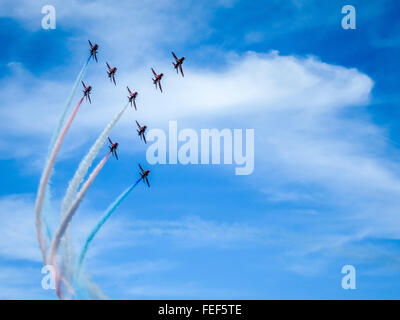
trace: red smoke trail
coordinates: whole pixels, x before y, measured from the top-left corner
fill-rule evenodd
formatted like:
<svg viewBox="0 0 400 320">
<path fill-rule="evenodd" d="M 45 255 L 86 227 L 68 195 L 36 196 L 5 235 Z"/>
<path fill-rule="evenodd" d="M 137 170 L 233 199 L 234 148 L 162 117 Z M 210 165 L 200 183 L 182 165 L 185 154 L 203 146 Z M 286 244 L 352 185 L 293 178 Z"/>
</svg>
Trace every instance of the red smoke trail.
<svg viewBox="0 0 400 320">
<path fill-rule="evenodd" d="M 36 201 L 35 213 L 36 219 L 36 223 L 37 233 L 39 244 L 43 257 L 44 263 L 46 264 L 47 259 L 46 245 L 42 230 L 42 222 L 41 215 L 43 207 L 43 203 L 45 198 L 46 187 L 49 181 L 56 157 L 59 151 L 65 136 L 67 132 L 83 101 L 84 97 L 82 97 L 77 105 L 74 110 L 60 135 L 57 140 L 46 166 L 42 174 Z"/>
<path fill-rule="evenodd" d="M 56 274 L 56 292 L 60 299 L 62 299 L 62 295 L 60 283 L 60 277 L 58 276 L 57 263 L 56 255 L 62 238 L 73 216 L 79 207 L 80 203 L 96 177 L 100 171 L 103 167 L 111 153 L 110 151 L 100 162 L 93 171 L 78 193 L 76 198 L 68 212 L 63 219 L 55 233 L 51 246 L 49 258 L 50 262 L 57 271 Z"/>
</svg>

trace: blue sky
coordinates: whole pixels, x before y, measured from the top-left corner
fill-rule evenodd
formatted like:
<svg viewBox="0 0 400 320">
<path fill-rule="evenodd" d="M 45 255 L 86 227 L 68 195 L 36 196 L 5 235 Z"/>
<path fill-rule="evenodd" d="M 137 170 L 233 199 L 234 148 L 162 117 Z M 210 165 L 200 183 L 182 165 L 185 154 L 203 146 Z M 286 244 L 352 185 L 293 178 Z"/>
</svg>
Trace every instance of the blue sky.
<svg viewBox="0 0 400 320">
<path fill-rule="evenodd" d="M 60 153 L 53 178 L 53 206 L 55 218 L 68 182 L 87 150 L 112 116 L 126 101 L 126 85 L 139 90 L 138 111 L 128 110 L 110 135 L 120 142 L 119 161 L 110 159 L 88 193 L 71 225 L 75 249 L 79 249 L 85 236 L 106 207 L 137 178 L 138 161 L 151 169 L 150 190 L 140 184 L 98 234 L 89 252 L 85 268 L 107 297 L 118 299 L 395 299 L 399 288 L 400 184 L 399 168 L 400 128 L 397 120 L 400 34 L 399 7 L 397 1 L 246 1 L 240 0 L 200 1 L 121 1 L 110 6 L 107 1 L 3 1 L 0 7 L 0 94 L 1 98 L 0 186 L 0 298 L 54 299 L 56 293 L 41 289 L 41 264 L 34 226 L 34 201 L 50 138 L 73 82 L 87 56 L 87 38 L 99 43 L 99 64 L 90 63 L 84 81 L 93 85 L 92 104 L 84 104 L 73 124 Z M 145 123 L 151 128 L 168 129 L 168 120 L 178 120 L 178 129 L 225 128 L 255 129 L 255 167 L 252 175 L 236 177 L 233 165 L 148 165 L 145 156 L 147 147 L 137 138 L 134 120 Z M 341 7 L 351 3 L 357 12 L 357 30 L 342 30 Z M 349 263 L 357 269 L 357 290 L 343 290 L 341 268 Z M 48 3 L 56 7 L 57 25 L 56 30 L 43 30 L 41 8 Z M 171 65 L 170 50 L 185 56 L 185 79 L 177 76 Z M 150 66 L 165 73 L 164 94 L 156 92 L 151 82 Z M 118 67 L 116 88 L 110 84 L 105 72 L 105 60 Z"/>
</svg>

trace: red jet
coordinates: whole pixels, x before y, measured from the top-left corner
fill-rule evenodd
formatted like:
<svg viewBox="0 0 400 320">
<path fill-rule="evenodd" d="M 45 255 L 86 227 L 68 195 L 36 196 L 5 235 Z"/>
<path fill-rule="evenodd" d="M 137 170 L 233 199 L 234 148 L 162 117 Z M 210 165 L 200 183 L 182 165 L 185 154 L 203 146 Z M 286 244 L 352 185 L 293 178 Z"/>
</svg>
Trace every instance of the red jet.
<svg viewBox="0 0 400 320">
<path fill-rule="evenodd" d="M 127 89 L 128 91 L 130 96 L 128 96 L 129 101 L 131 104 L 132 107 L 132 102 L 135 108 L 136 111 L 137 109 L 135 100 L 138 95 L 138 93 L 136 90 L 133 94 L 129 88 L 128 86 Z"/>
<path fill-rule="evenodd" d="M 152 71 L 155 77 L 155 79 L 152 79 L 154 84 L 155 84 L 157 90 L 157 82 L 159 87 L 161 92 L 162 92 L 161 82 L 160 82 L 163 76 L 163 73 L 158 74 L 155 72 L 153 68 L 151 68 Z"/>
<path fill-rule="evenodd" d="M 93 57 L 96 61 L 97 62 L 98 62 L 97 57 L 98 44 L 93 45 L 90 40 L 88 40 L 91 48 L 90 51 L 91 57 Z"/>
<path fill-rule="evenodd" d="M 106 61 L 107 68 L 108 66 L 109 71 L 107 71 L 108 75 L 108 76 L 110 79 L 110 81 L 113 81 L 116 86 L 115 75 L 116 70 L 117 72 L 117 68 L 115 67 L 111 68 L 109 64 Z"/>
<path fill-rule="evenodd" d="M 110 151 L 116 158 L 118 160 L 117 152 L 116 151 L 118 147 L 119 143 L 117 142 L 115 143 L 114 144 L 108 136 L 108 139 L 111 145 L 109 147 Z"/>
<path fill-rule="evenodd" d="M 142 172 L 139 172 L 141 176 L 141 178 L 143 181 L 144 182 L 146 181 L 148 185 L 148 187 L 150 187 L 148 179 L 148 175 L 150 172 L 150 170 L 144 170 L 139 163 L 139 167 L 141 171 Z"/>
<path fill-rule="evenodd" d="M 91 104 L 90 92 L 91 94 L 92 87 L 90 85 L 88 86 L 87 87 L 83 81 L 82 82 L 84 88 L 83 93 L 84 93 L 84 97 L 86 97 L 87 101 L 88 99 Z"/>
<path fill-rule="evenodd" d="M 182 64 L 185 59 L 185 57 L 183 57 L 179 59 L 177 57 L 173 51 L 172 54 L 176 61 L 176 63 L 173 62 L 174 67 L 176 70 L 178 74 L 178 68 L 182 75 L 183 78 L 184 76 L 184 74 L 182 68 Z"/>
<path fill-rule="evenodd" d="M 144 125 L 142 128 L 138 122 L 137 120 L 136 123 L 139 129 L 137 130 L 138 134 L 142 140 L 143 137 L 144 142 L 147 143 L 146 140 L 145 136 L 145 132 L 147 128 L 148 127 Z"/>
</svg>

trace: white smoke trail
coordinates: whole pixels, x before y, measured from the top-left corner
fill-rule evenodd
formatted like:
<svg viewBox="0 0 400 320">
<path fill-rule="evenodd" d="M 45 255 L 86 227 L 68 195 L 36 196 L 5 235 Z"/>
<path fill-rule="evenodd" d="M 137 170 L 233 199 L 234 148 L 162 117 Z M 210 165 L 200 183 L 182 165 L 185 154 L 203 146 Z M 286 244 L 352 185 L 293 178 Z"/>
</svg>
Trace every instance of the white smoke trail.
<svg viewBox="0 0 400 320">
<path fill-rule="evenodd" d="M 69 210 L 63 218 L 58 228 L 55 233 L 52 241 L 50 250 L 49 259 L 50 263 L 57 269 L 56 284 L 56 291 L 58 296 L 62 299 L 62 294 L 60 286 L 60 278 L 57 263 L 56 255 L 62 238 L 64 234 L 67 229 L 69 224 L 78 208 L 86 193 L 95 179 L 98 174 L 103 167 L 111 153 L 110 151 L 100 162 L 95 168 L 86 181 L 77 195 L 76 199 L 73 202 Z"/>
<path fill-rule="evenodd" d="M 42 173 L 41 181 L 38 192 L 36 208 L 35 212 L 36 218 L 36 223 L 37 235 L 44 262 L 46 262 L 46 240 L 43 235 L 42 231 L 42 227 L 43 221 L 46 228 L 46 235 L 50 240 L 51 234 L 51 226 L 50 226 L 46 215 L 42 221 L 43 216 L 42 211 L 44 206 L 45 212 L 50 212 L 50 181 L 51 171 L 45 186 L 41 186 L 42 181 L 45 174 L 46 168 L 48 165 L 52 154 L 54 153 L 55 145 L 60 136 L 63 124 L 64 124 L 66 116 L 70 108 L 71 103 L 76 91 L 80 81 L 83 77 L 88 65 L 90 59 L 90 55 L 82 68 L 76 79 L 59 120 L 56 128 L 54 131 L 49 145 L 47 158 L 46 161 L 46 166 Z"/>
<path fill-rule="evenodd" d="M 128 102 L 115 116 L 107 125 L 95 142 L 79 165 L 78 168 L 70 182 L 62 202 L 61 213 L 62 220 L 64 219 L 73 202 L 78 189 L 98 153 L 104 144 L 112 129 L 118 121 L 127 108 L 129 104 Z M 73 258 L 69 237 L 66 230 L 66 236 L 62 242 L 62 249 L 64 254 L 62 263 L 66 271 L 66 276 L 68 280 L 70 280 L 74 270 L 71 270 Z"/>
<path fill-rule="evenodd" d="M 84 277 L 82 276 L 80 282 L 75 282 L 74 285 L 75 299 L 80 300 L 93 300 L 91 299 L 98 300 L 109 300 L 110 298 L 105 295 L 97 284 L 91 281 L 89 275 L 85 275 Z"/>
<path fill-rule="evenodd" d="M 48 161 L 54 148 L 54 146 L 60 134 L 68 112 L 70 109 L 73 98 L 80 83 L 85 73 L 87 68 L 90 61 L 91 56 L 89 56 L 79 73 L 76 79 L 69 95 L 65 104 L 61 115 L 58 122 L 57 126 L 53 132 L 50 143 L 48 149 L 48 153 L 46 162 Z M 51 211 L 51 202 L 50 204 L 51 197 L 50 178 L 45 191 L 43 211 L 42 215 L 44 224 L 46 229 L 46 234 L 49 241 L 51 241 L 52 235 L 52 227 L 50 223 L 49 215 Z"/>
<path fill-rule="evenodd" d="M 81 162 L 78 168 L 70 182 L 62 202 L 62 216 L 63 218 L 70 208 L 78 189 L 87 173 L 94 160 L 101 148 L 104 144 L 112 129 L 118 121 L 127 108 L 128 106 L 128 102 L 116 115 L 107 125 L 103 131 L 92 146 L 87 154 Z"/>
<path fill-rule="evenodd" d="M 46 191 L 48 191 L 48 184 L 55 162 L 58 153 L 60 149 L 63 142 L 64 138 L 70 127 L 72 122 L 76 115 L 83 101 L 84 97 L 82 97 L 72 113 L 63 129 L 57 139 L 48 161 L 47 162 L 42 174 L 37 195 L 35 207 L 35 220 L 39 244 L 43 257 L 44 264 L 46 261 L 47 245 L 43 235 L 42 226 L 43 228 L 42 214 L 42 210 L 44 205 L 45 195 Z"/>
</svg>

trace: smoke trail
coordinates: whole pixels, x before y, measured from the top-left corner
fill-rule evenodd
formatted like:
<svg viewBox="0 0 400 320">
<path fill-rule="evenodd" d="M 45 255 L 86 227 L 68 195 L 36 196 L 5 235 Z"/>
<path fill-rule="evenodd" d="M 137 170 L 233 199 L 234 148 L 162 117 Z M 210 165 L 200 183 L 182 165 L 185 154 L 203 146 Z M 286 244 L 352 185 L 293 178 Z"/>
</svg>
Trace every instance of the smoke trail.
<svg viewBox="0 0 400 320">
<path fill-rule="evenodd" d="M 127 108 L 129 103 L 127 103 L 116 115 L 107 125 L 95 142 L 85 157 L 80 163 L 78 168 L 70 182 L 62 202 L 62 217 L 64 217 L 70 208 L 73 201 L 76 193 L 86 174 L 93 161 L 109 135 L 110 132 Z"/>
<path fill-rule="evenodd" d="M 70 181 L 66 192 L 62 202 L 61 213 L 62 220 L 65 217 L 73 202 L 78 189 L 87 173 L 89 168 L 92 164 L 95 158 L 109 135 L 110 132 L 127 108 L 129 104 L 129 101 L 115 116 L 107 125 L 95 142 L 79 165 L 78 168 L 73 177 Z M 72 257 L 69 238 L 67 232 L 65 238 L 63 241 L 63 250 L 65 253 L 63 257 L 63 265 L 68 269 L 70 265 L 72 265 L 73 258 Z M 72 274 L 71 270 L 67 270 L 67 278 L 69 278 L 69 274 Z"/>
<path fill-rule="evenodd" d="M 54 145 L 58 138 L 62 129 L 62 127 L 65 121 L 65 118 L 70 108 L 71 103 L 79 84 L 81 81 L 85 73 L 91 57 L 90 54 L 78 75 L 75 81 L 69 96 L 66 102 L 62 113 L 59 119 L 57 126 L 53 132 L 51 140 L 48 149 L 48 153 L 47 157 L 46 162 L 47 163 L 50 157 L 54 147 Z M 46 230 L 47 238 L 51 241 L 52 235 L 50 224 L 48 217 L 51 208 L 50 201 L 51 196 L 50 193 L 50 183 L 48 183 L 45 192 L 44 204 L 43 211 L 43 222 L 45 226 Z"/>
<path fill-rule="evenodd" d="M 79 278 L 81 268 L 87 251 L 90 244 L 94 238 L 97 233 L 104 224 L 118 207 L 126 198 L 132 191 L 141 180 L 141 178 L 129 187 L 120 195 L 118 197 L 108 208 L 99 221 L 89 234 L 79 256 L 78 264 L 76 274 L 77 278 Z"/>
<path fill-rule="evenodd" d="M 50 180 L 45 191 L 45 195 L 43 209 L 42 218 L 43 216 L 43 223 L 44 225 L 46 230 L 47 240 L 51 241 L 52 237 L 52 230 L 54 226 L 53 220 L 50 221 L 50 215 L 48 214 L 51 210 L 51 205 L 50 201 L 51 197 L 50 192 Z"/>
<path fill-rule="evenodd" d="M 90 280 L 88 276 L 79 283 L 75 283 L 74 285 L 75 299 L 80 300 L 109 300 L 110 298 L 108 297 L 103 293 L 98 285 Z"/>
<path fill-rule="evenodd" d="M 81 81 L 84 75 L 90 60 L 91 56 L 89 56 L 86 62 L 83 66 L 75 81 L 62 113 L 57 126 L 53 133 L 49 147 L 48 156 L 50 156 L 51 152 L 58 137 L 59 136 L 67 114 L 71 104 L 73 98 L 76 92 L 77 88 Z"/>
<path fill-rule="evenodd" d="M 110 151 L 100 162 L 92 172 L 87 180 L 82 187 L 77 196 L 70 209 L 62 220 L 61 223 L 56 231 L 51 244 L 49 259 L 50 262 L 55 268 L 57 264 L 56 256 L 61 240 L 73 216 L 79 207 L 80 203 L 96 177 L 106 162 L 111 153 Z M 60 281 L 59 277 L 56 277 L 56 292 L 61 299 L 62 295 L 60 288 Z"/>
<path fill-rule="evenodd" d="M 35 212 L 37 234 L 40 248 L 42 252 L 44 262 L 46 263 L 46 244 L 43 236 L 42 229 L 42 223 L 41 214 L 46 191 L 51 174 L 55 161 L 57 155 L 59 151 L 65 136 L 67 132 L 83 101 L 84 97 L 82 97 L 67 122 L 63 130 L 59 136 L 56 142 L 42 174 L 40 182 L 36 201 Z"/>
</svg>

